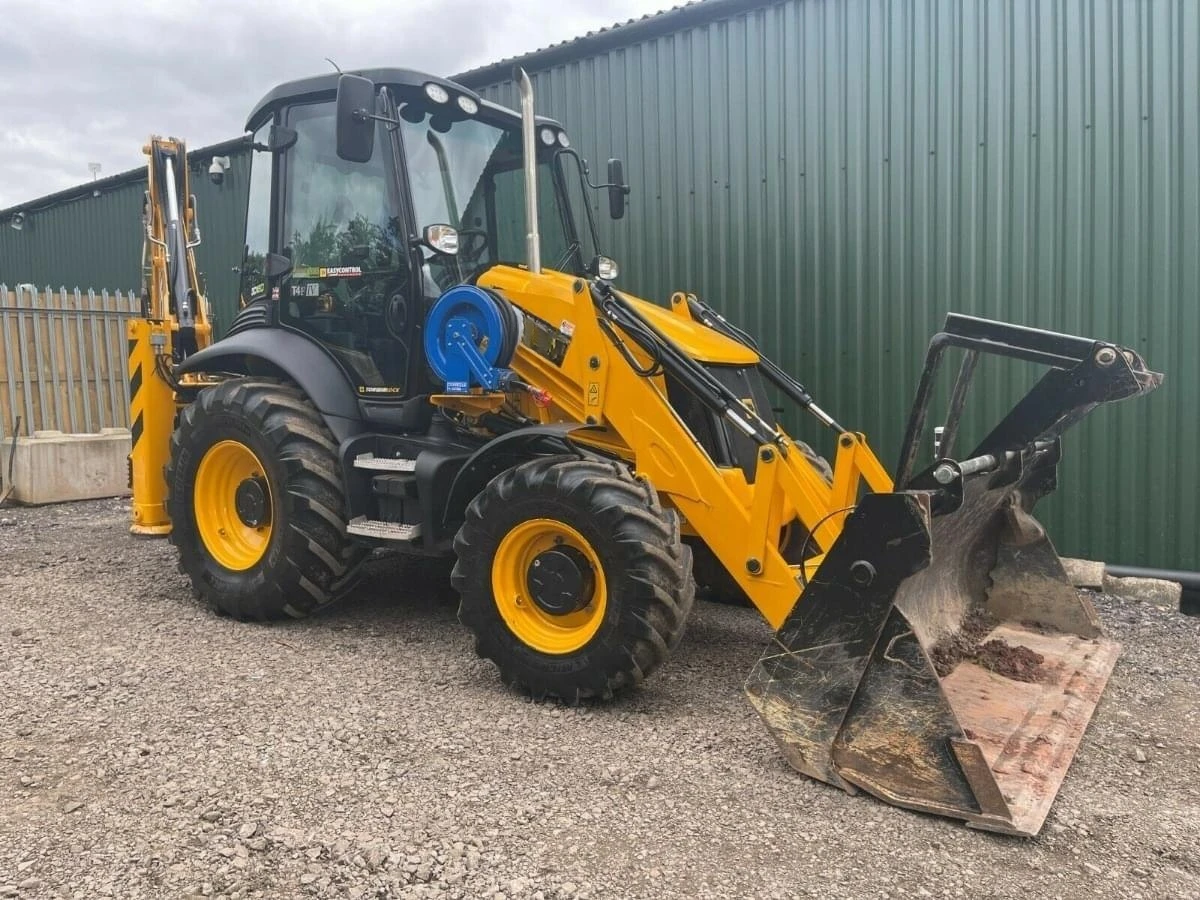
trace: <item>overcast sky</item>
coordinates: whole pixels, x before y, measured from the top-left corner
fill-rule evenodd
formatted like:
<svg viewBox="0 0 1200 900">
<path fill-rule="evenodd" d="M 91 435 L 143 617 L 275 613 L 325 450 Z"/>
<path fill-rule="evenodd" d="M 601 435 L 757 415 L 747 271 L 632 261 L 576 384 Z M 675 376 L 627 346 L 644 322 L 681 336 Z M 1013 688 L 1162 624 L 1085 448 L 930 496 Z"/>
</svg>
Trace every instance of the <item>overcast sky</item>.
<svg viewBox="0 0 1200 900">
<path fill-rule="evenodd" d="M 590 30 L 671 6 L 676 0 L 308 0 L 0 0 L 0 209 L 90 180 L 89 161 L 102 164 L 101 178 L 142 165 L 141 146 L 150 133 L 179 136 L 195 148 L 239 135 L 252 105 L 276 83 L 331 70 L 324 57 L 332 58 L 344 69 L 394 64 L 445 76 L 584 34 Z"/>
</svg>

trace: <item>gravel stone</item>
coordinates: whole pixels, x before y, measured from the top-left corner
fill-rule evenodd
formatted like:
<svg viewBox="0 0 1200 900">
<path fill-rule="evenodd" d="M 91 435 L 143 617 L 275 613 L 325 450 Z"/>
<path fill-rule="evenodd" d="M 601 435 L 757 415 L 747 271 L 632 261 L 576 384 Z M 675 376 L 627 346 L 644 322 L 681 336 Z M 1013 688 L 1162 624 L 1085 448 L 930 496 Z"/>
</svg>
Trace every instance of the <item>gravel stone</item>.
<svg viewBox="0 0 1200 900">
<path fill-rule="evenodd" d="M 1200 900 L 1200 638 L 1200 621 L 1150 603 L 1097 594 L 1097 611 L 1124 650 L 1042 833 L 1030 841 L 999 837 L 819 785 L 789 769 L 740 689 L 771 634 L 753 610 L 699 603 L 672 661 L 642 688 L 610 704 L 570 706 L 529 702 L 504 688 L 459 625 L 445 562 L 408 562 L 382 554 L 369 563 L 356 596 L 310 620 L 259 627 L 218 617 L 194 602 L 169 544 L 130 538 L 127 502 L 97 502 L 3 511 L 18 523 L 0 534 L 0 896 L 77 898 L 238 897 L 485 898 L 503 894 L 511 900 L 805 897 L 1173 898 Z"/>
</svg>

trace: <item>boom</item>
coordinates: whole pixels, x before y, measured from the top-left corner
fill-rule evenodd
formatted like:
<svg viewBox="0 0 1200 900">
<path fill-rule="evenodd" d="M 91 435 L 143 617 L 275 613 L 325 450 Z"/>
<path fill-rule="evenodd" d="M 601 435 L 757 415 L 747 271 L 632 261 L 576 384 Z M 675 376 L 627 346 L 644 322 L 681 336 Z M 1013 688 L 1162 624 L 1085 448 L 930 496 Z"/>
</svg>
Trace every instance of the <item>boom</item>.
<svg viewBox="0 0 1200 900">
<path fill-rule="evenodd" d="M 130 479 L 133 512 L 132 533 L 149 536 L 169 534 L 171 528 L 165 505 L 167 487 L 163 476 L 175 414 L 177 384 L 171 367 L 212 343 L 207 300 L 202 292 L 193 250 L 201 242 L 194 197 L 190 192 L 186 145 L 182 140 L 153 136 L 143 150 L 147 158 L 147 187 L 143 203 L 144 240 L 143 251 L 143 283 L 141 316 L 130 320 L 127 326 L 131 432 Z"/>
</svg>

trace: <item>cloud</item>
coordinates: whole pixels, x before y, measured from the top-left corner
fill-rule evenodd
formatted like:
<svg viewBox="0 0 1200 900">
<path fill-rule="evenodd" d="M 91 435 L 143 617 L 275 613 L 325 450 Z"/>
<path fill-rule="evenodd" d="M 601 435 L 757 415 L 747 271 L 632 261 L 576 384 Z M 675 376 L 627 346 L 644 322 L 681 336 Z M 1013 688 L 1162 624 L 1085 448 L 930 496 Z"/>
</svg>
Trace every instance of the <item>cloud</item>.
<svg viewBox="0 0 1200 900">
<path fill-rule="evenodd" d="M 88 0 L 2 0 L 4 27 L 0 32 L 0 188 L 0 209 L 88 181 L 90 161 L 102 164 L 101 178 L 142 165 L 140 148 L 150 133 L 177 135 L 196 148 L 241 134 L 250 107 L 275 84 L 329 70 L 328 56 L 345 69 L 392 65 L 447 75 L 531 50 L 670 5 L 658 0 L 349 0 L 339 3 L 311 0 Z"/>
</svg>

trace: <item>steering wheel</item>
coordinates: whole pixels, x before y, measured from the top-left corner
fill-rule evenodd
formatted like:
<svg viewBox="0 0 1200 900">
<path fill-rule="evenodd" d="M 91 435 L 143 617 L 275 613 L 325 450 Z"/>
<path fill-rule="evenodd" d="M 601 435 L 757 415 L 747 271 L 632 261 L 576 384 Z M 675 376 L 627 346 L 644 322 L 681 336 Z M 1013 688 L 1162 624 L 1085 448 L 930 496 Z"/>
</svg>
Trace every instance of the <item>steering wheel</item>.
<svg viewBox="0 0 1200 900">
<path fill-rule="evenodd" d="M 488 234 L 486 230 L 481 228 L 468 228 L 457 231 L 460 239 L 459 255 L 472 257 L 476 256 L 486 248 L 488 238 Z M 472 246 L 463 238 L 479 239 L 479 246 Z"/>
</svg>

